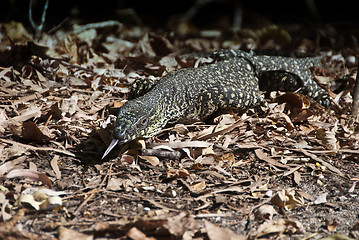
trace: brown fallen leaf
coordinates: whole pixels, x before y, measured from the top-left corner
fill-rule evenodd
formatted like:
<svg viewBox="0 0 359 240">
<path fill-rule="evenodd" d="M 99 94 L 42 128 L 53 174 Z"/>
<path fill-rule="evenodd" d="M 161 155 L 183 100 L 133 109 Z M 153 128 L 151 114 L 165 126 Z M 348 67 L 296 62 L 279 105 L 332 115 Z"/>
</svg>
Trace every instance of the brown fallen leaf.
<svg viewBox="0 0 359 240">
<path fill-rule="evenodd" d="M 301 174 L 297 171 L 296 171 L 292 174 L 294 175 L 293 179 L 296 184 L 299 185 L 301 180 Z"/>
<path fill-rule="evenodd" d="M 248 239 L 244 236 L 235 234 L 232 230 L 218 227 L 215 225 L 207 221 L 205 221 L 205 228 L 207 232 L 207 235 L 210 240 L 222 240 L 226 239 L 233 240 L 243 240 Z"/>
<path fill-rule="evenodd" d="M 273 216 L 277 213 L 272 205 L 262 205 L 255 211 L 254 216 L 255 214 L 255 219 L 258 221 L 268 220 L 272 220 Z"/>
<path fill-rule="evenodd" d="M 146 161 L 152 165 L 152 166 L 156 166 L 158 165 L 160 161 L 159 160 L 156 156 L 140 156 L 138 157 Z"/>
<path fill-rule="evenodd" d="M 26 140 L 29 141 L 33 141 L 39 143 L 47 143 L 52 137 L 48 135 L 45 135 L 44 132 L 40 130 L 34 122 L 30 121 L 28 122 L 23 122 L 22 126 L 22 130 L 21 137 Z"/>
<path fill-rule="evenodd" d="M 160 158 L 168 159 L 179 160 L 182 154 L 180 151 L 173 150 L 168 150 L 164 148 L 158 148 L 154 149 L 142 149 L 140 150 L 142 155 L 150 156 L 154 156 Z"/>
<path fill-rule="evenodd" d="M 333 220 L 331 224 L 329 221 L 330 220 L 325 220 L 325 224 L 328 230 L 331 231 L 335 231 L 336 227 L 337 227 L 338 223 L 336 220 Z"/>
<path fill-rule="evenodd" d="M 260 237 L 270 234 L 274 234 L 278 233 L 280 234 L 285 232 L 296 233 L 300 233 L 304 232 L 304 228 L 302 224 L 298 221 L 294 220 L 282 219 L 278 219 L 280 220 L 274 220 L 266 221 L 259 226 L 257 230 L 255 235 L 257 238 Z"/>
<path fill-rule="evenodd" d="M 191 185 L 191 191 L 195 192 L 199 192 L 206 188 L 206 184 L 205 181 L 202 181 L 193 185 Z"/>
<path fill-rule="evenodd" d="M 276 98 L 276 101 L 281 104 L 283 103 L 287 103 L 289 105 L 291 109 L 297 108 L 298 109 L 306 109 L 310 107 L 310 101 L 303 95 L 298 93 L 292 92 L 287 92 L 283 94 Z"/>
<path fill-rule="evenodd" d="M 24 144 L 14 141 L 7 139 L 1 139 L 0 137 L 0 142 L 3 142 L 14 145 L 18 145 L 19 146 L 26 149 L 30 149 L 34 151 L 43 151 L 47 152 L 48 151 L 52 151 L 63 154 L 70 156 L 75 157 L 75 154 L 72 153 L 66 150 L 52 148 L 50 147 L 38 147 L 26 144 Z"/>
<path fill-rule="evenodd" d="M 284 190 L 279 191 L 272 197 L 270 202 L 274 205 L 282 209 L 286 209 L 288 210 L 303 206 L 304 204 L 304 200 L 300 194 L 296 191 L 292 189 L 288 189 Z"/>
<path fill-rule="evenodd" d="M 289 116 L 282 112 L 278 112 L 274 113 L 268 116 L 268 119 L 270 119 L 274 121 L 277 121 L 281 119 L 285 121 L 286 125 L 286 129 L 289 131 L 291 131 L 295 129 L 295 127 L 292 121 Z"/>
<path fill-rule="evenodd" d="M 58 166 L 58 161 L 60 157 L 59 155 L 55 155 L 51 161 L 50 160 L 50 164 L 52 168 L 55 173 L 57 179 L 61 179 L 61 172 Z"/>
<path fill-rule="evenodd" d="M 314 160 L 318 162 L 332 171 L 336 173 L 340 176 L 345 177 L 345 176 L 339 169 L 323 160 L 315 155 L 304 149 L 291 149 L 295 151 L 299 151 L 301 152 L 305 155 L 312 158 Z"/>
<path fill-rule="evenodd" d="M 257 157 L 261 160 L 265 161 L 270 164 L 277 167 L 284 168 L 291 168 L 288 166 L 280 163 L 274 159 L 270 157 L 260 149 L 258 149 L 254 150 L 254 151 Z"/>
<path fill-rule="evenodd" d="M 120 163 L 124 163 L 133 164 L 135 161 L 134 157 L 130 155 L 124 154 L 121 156 L 121 158 L 119 162 Z"/>
<path fill-rule="evenodd" d="M 153 143 L 149 144 L 148 148 L 154 148 L 158 146 L 163 146 L 165 145 L 169 147 L 174 149 L 177 148 L 195 147 L 202 148 L 206 148 L 210 146 L 211 144 L 211 143 L 204 141 L 187 141 L 183 142 L 175 142 L 157 143 Z"/>
<path fill-rule="evenodd" d="M 17 122 L 23 122 L 28 120 L 32 118 L 37 118 L 41 116 L 41 108 L 34 107 L 24 112 L 20 115 L 10 119 L 2 121 L 0 121 L 0 126 L 4 128 L 6 128 L 11 124 L 13 124 Z"/>
<path fill-rule="evenodd" d="M 291 112 L 290 117 L 293 123 L 300 123 L 306 121 L 309 117 L 313 115 L 315 113 L 312 110 L 308 109 L 294 109 L 292 113 Z"/>
<path fill-rule="evenodd" d="M 194 217 L 186 212 L 180 212 L 179 214 L 172 217 L 167 218 L 167 223 L 164 224 L 164 228 L 168 229 L 169 232 L 178 238 L 186 234 L 195 232 L 196 230 L 197 232 L 200 227 L 200 223 L 196 220 L 195 221 Z"/>
<path fill-rule="evenodd" d="M 73 95 L 69 98 L 64 98 L 61 103 L 60 105 L 60 109 L 61 109 L 63 114 L 69 114 L 69 116 L 71 116 L 77 111 L 78 97 L 77 95 Z"/>
<path fill-rule="evenodd" d="M 135 227 L 132 227 L 127 233 L 126 235 L 130 238 L 134 240 L 155 240 L 155 238 L 151 237 L 147 237 L 144 233 Z"/>
<path fill-rule="evenodd" d="M 338 130 L 338 119 L 336 122 L 332 124 L 328 124 L 328 125 L 322 128 L 320 128 L 316 131 L 316 135 L 318 139 L 320 139 L 325 147 L 329 150 L 335 150 L 340 148 L 339 145 L 339 143 L 337 139 L 336 134 Z"/>
<path fill-rule="evenodd" d="M 326 196 L 327 198 L 328 193 L 326 193 L 328 192 L 324 193 L 320 195 L 315 199 L 313 203 L 316 205 L 323 204 L 321 203 L 326 203 L 327 201 Z"/>
<path fill-rule="evenodd" d="M 93 235 L 89 235 L 78 232 L 74 230 L 63 227 L 59 227 L 58 232 L 59 236 L 59 240 L 72 240 L 76 239 L 81 240 L 91 240 L 93 239 Z"/>
<path fill-rule="evenodd" d="M 25 156 L 20 156 L 22 157 L 18 157 L 11 161 L 6 162 L 1 165 L 0 166 L 0 177 L 4 176 L 5 173 L 11 170 L 18 164 L 24 161 L 27 157 Z"/>
<path fill-rule="evenodd" d="M 44 184 L 49 188 L 51 189 L 52 188 L 52 184 L 50 179 L 44 174 L 39 172 L 26 169 L 15 169 L 11 171 L 6 175 L 6 178 L 24 177 L 28 177 L 35 180 L 40 181 Z"/>
<path fill-rule="evenodd" d="M 133 182 L 130 179 L 116 178 L 113 177 L 108 180 L 108 183 L 106 187 L 107 190 L 117 191 L 125 189 L 124 190 L 126 191 L 132 189 L 133 185 L 134 186 Z"/>
<path fill-rule="evenodd" d="M 15 226 L 17 225 L 19 221 L 21 221 L 25 214 L 26 210 L 27 209 L 19 209 L 17 213 L 9 220 L 7 221 L 3 221 L 0 225 L 0 239 L 39 239 L 43 238 L 41 236 L 34 233 L 30 233 L 25 229 L 19 229 L 19 228 Z"/>
<path fill-rule="evenodd" d="M 247 118 L 237 120 L 232 124 L 219 130 L 212 133 L 195 138 L 197 140 L 206 140 L 210 138 L 225 134 L 240 126 L 241 125 L 251 117 L 247 117 Z"/>
<path fill-rule="evenodd" d="M 190 173 L 185 169 L 169 169 L 167 172 L 167 177 L 168 179 L 177 178 L 181 178 L 190 176 Z"/>
</svg>

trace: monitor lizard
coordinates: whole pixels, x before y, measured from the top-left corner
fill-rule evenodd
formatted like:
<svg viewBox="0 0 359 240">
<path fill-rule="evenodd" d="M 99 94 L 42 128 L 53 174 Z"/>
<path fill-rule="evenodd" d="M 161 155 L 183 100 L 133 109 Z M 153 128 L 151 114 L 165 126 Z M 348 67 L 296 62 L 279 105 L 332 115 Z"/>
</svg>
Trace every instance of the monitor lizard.
<svg viewBox="0 0 359 240">
<path fill-rule="evenodd" d="M 205 118 L 218 110 L 228 108 L 245 109 L 259 105 L 264 100 L 260 95 L 260 90 L 299 91 L 326 106 L 330 104 L 328 93 L 311 78 L 310 66 L 322 67 L 320 57 L 295 58 L 275 56 L 258 55 L 238 50 L 219 49 L 209 55 L 218 62 L 196 68 L 186 68 L 170 72 L 151 87 L 143 88 L 137 85 L 137 89 L 142 89 L 138 95 L 142 95 L 126 102 L 119 110 L 113 133 L 113 139 L 102 158 L 106 156 L 118 143 L 124 143 L 139 137 L 149 138 L 157 134 L 170 121 L 184 118 L 198 120 Z"/>
</svg>

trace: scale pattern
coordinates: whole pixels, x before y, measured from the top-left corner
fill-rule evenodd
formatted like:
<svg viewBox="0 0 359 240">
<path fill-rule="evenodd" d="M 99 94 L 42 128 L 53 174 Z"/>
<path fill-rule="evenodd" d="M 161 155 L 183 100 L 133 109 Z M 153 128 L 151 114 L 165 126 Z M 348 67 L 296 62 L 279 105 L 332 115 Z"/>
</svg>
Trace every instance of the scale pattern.
<svg viewBox="0 0 359 240">
<path fill-rule="evenodd" d="M 218 110 L 227 108 L 246 109 L 258 105 L 261 100 L 259 90 L 269 90 L 294 91 L 298 90 L 324 105 L 329 105 L 328 93 L 314 82 L 311 78 L 310 66 L 321 66 L 320 58 L 294 58 L 267 56 L 258 56 L 247 52 L 221 49 L 211 53 L 211 57 L 218 59 L 216 63 L 196 68 L 183 69 L 169 73 L 150 88 L 144 88 L 147 92 L 141 96 L 128 101 L 120 108 L 114 131 L 114 138 L 124 142 L 140 137 L 150 137 L 156 134 L 170 121 L 183 118 L 199 120 L 206 117 Z"/>
</svg>

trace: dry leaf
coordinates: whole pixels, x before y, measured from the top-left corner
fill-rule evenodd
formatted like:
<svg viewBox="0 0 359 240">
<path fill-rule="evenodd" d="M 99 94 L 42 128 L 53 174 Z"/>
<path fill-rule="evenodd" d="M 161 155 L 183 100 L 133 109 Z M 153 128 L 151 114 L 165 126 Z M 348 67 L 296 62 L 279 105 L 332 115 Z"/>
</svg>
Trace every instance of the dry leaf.
<svg viewBox="0 0 359 240">
<path fill-rule="evenodd" d="M 274 121 L 277 121 L 281 119 L 285 121 L 286 125 L 286 129 L 289 131 L 291 131 L 295 129 L 295 128 L 292 121 L 289 116 L 282 112 L 278 112 L 274 113 L 268 116 L 268 119 L 270 119 Z"/>
<path fill-rule="evenodd" d="M 41 188 L 37 190 L 37 188 L 28 188 L 23 191 L 20 196 L 15 202 L 20 203 L 25 206 L 30 206 L 35 209 L 38 210 L 48 211 L 53 210 L 57 210 L 61 208 L 62 206 L 62 198 L 58 195 L 62 195 L 65 193 L 63 192 L 58 192 L 48 189 Z"/>
<path fill-rule="evenodd" d="M 271 203 L 276 206 L 280 208 L 287 209 L 292 209 L 303 206 L 304 204 L 304 200 L 295 190 L 291 189 L 285 190 L 284 189 L 282 190 L 277 192 L 271 199 Z"/>
<path fill-rule="evenodd" d="M 233 162 L 235 161 L 235 158 L 233 152 L 228 152 L 230 153 L 223 154 L 221 157 L 222 161 L 226 161 Z"/>
<path fill-rule="evenodd" d="M 268 220 L 272 220 L 273 216 L 277 214 L 273 206 L 269 205 L 262 205 L 255 211 L 254 216 L 255 214 L 255 219 L 258 221 Z"/>
<path fill-rule="evenodd" d="M 24 177 L 28 177 L 35 180 L 40 181 L 44 184 L 49 188 L 52 188 L 52 184 L 49 178 L 44 174 L 39 172 L 33 171 L 26 169 L 15 169 L 11 171 L 6 175 L 6 178 Z"/>
<path fill-rule="evenodd" d="M 259 226 L 257 230 L 256 237 L 261 237 L 269 234 L 282 233 L 286 232 L 295 233 L 300 233 L 304 232 L 304 230 L 303 226 L 299 221 L 293 220 L 283 219 L 279 219 L 281 220 L 272 220 L 266 221 Z"/>
<path fill-rule="evenodd" d="M 332 223 L 331 223 L 327 220 L 325 220 L 325 224 L 328 230 L 331 231 L 335 231 L 338 224 L 339 223 L 335 220 L 334 219 Z"/>
<path fill-rule="evenodd" d="M 323 238 L 320 239 L 323 240 L 356 240 L 359 238 L 355 237 L 355 239 L 353 238 L 351 238 L 343 234 L 338 233 L 334 233 L 336 234 L 333 234 L 327 237 Z"/>
<path fill-rule="evenodd" d="M 151 237 L 147 237 L 144 233 L 135 227 L 132 227 L 127 233 L 126 235 L 130 238 L 134 240 L 155 240 L 155 238 Z"/>
<path fill-rule="evenodd" d="M 135 161 L 134 157 L 130 155 L 124 154 L 121 156 L 120 163 L 124 163 L 133 164 Z"/>
<path fill-rule="evenodd" d="M 206 188 L 206 184 L 205 181 L 201 181 L 201 182 L 191 185 L 191 191 L 195 192 L 199 192 Z"/>
<path fill-rule="evenodd" d="M 286 168 L 291 168 L 288 166 L 280 163 L 274 159 L 270 157 L 266 154 L 260 149 L 256 149 L 255 152 L 257 157 L 262 160 L 268 162 L 268 163 L 277 167 Z"/>
<path fill-rule="evenodd" d="M 139 154 L 139 158 L 140 158 L 147 161 L 148 162 L 153 166 L 157 166 L 158 165 L 160 161 L 159 160 L 156 156 L 140 156 Z"/>
<path fill-rule="evenodd" d="M 290 189 L 285 191 L 286 200 L 285 203 L 285 208 L 290 210 L 291 209 L 292 209 L 303 206 L 304 204 L 304 200 L 301 195 L 297 193 L 298 192 L 293 189 Z"/>
<path fill-rule="evenodd" d="M 202 149 L 202 155 L 215 155 L 215 151 L 214 153 L 213 148 L 214 147 L 210 146 L 209 147 Z"/>
<path fill-rule="evenodd" d="M 189 172 L 187 170 L 183 169 L 169 169 L 167 172 L 167 178 L 179 178 L 186 177 L 190 176 Z"/>
<path fill-rule="evenodd" d="M 149 148 L 154 148 L 158 146 L 162 146 L 166 145 L 167 146 L 174 149 L 179 148 L 195 147 L 202 148 L 207 148 L 212 144 L 205 141 L 187 141 L 183 142 L 175 142 L 157 143 L 153 143 L 149 144 Z"/>
<path fill-rule="evenodd" d="M 1 211 L 0 217 L 2 221 L 8 221 L 13 216 L 9 213 L 12 211 L 10 211 L 12 206 L 10 204 L 8 198 L 7 200 L 5 194 L 2 190 L 0 193 L 0 197 Z"/>
<path fill-rule="evenodd" d="M 316 134 L 317 136 L 322 142 L 325 147 L 330 150 L 334 150 L 339 149 L 339 143 L 336 137 L 336 134 L 338 130 L 338 121 L 337 121 L 331 126 L 326 126 L 325 128 L 321 128 L 317 130 Z"/>
<path fill-rule="evenodd" d="M 190 232 L 198 229 L 200 226 L 199 222 L 196 221 L 192 216 L 185 212 L 182 212 L 175 216 L 167 218 L 167 223 L 164 224 L 164 227 L 172 234 L 178 238 L 183 235 L 187 233 L 185 232 Z"/>
<path fill-rule="evenodd" d="M 294 175 L 293 179 L 296 184 L 299 185 L 301 180 L 301 174 L 297 171 L 296 171 L 292 174 Z"/>
<path fill-rule="evenodd" d="M 60 228 L 59 226 L 58 232 L 59 236 L 59 240 L 75 240 L 73 239 L 80 240 L 93 240 L 93 236 L 91 235 L 84 234 L 71 229 L 67 228 L 61 226 Z"/>
<path fill-rule="evenodd" d="M 207 232 L 207 235 L 210 240 L 222 240 L 226 239 L 231 240 L 243 240 L 248 239 L 244 236 L 238 235 L 233 232 L 232 230 L 228 229 L 221 228 L 207 221 L 205 221 L 205 228 Z"/>
<path fill-rule="evenodd" d="M 39 129 L 35 123 L 31 121 L 27 122 L 24 122 L 22 126 L 22 130 L 21 137 L 26 140 L 28 141 L 32 141 L 40 143 L 46 143 L 54 136 L 49 135 L 46 135 L 43 131 Z M 48 130 L 47 133 L 48 134 Z"/>
<path fill-rule="evenodd" d="M 133 181 L 131 179 L 115 178 L 113 177 L 109 179 L 106 189 L 108 190 L 117 191 L 122 190 L 124 189 L 126 191 L 131 190 L 134 185 Z"/>
<path fill-rule="evenodd" d="M 22 162 L 26 159 L 26 156 L 22 156 L 22 157 L 15 158 L 14 160 L 3 163 L 5 164 L 0 165 L 0 177 L 4 176 L 4 174 L 10 170 L 11 170 L 18 164 Z M 14 144 L 13 146 L 15 146 Z"/>
<path fill-rule="evenodd" d="M 317 205 L 324 203 L 328 202 L 327 201 L 326 196 L 327 198 L 328 193 L 324 193 L 322 194 L 315 199 L 313 203 Z"/>
<path fill-rule="evenodd" d="M 290 106 L 291 109 L 296 109 L 294 108 L 301 109 L 306 109 L 310 107 L 310 102 L 306 97 L 301 94 L 300 94 L 293 92 L 287 92 L 276 98 L 276 100 L 279 104 L 286 103 Z"/>
<path fill-rule="evenodd" d="M 50 160 L 50 164 L 52 168 L 55 173 L 57 179 L 60 179 L 61 177 L 61 172 L 58 166 L 58 160 L 60 157 L 59 155 L 55 155 L 51 161 Z"/>
<path fill-rule="evenodd" d="M 18 203 L 22 204 L 22 206 L 27 207 L 31 207 L 36 210 L 40 210 L 40 206 L 41 202 L 36 201 L 33 196 L 34 195 L 28 194 L 22 194 L 17 200 Z"/>
<path fill-rule="evenodd" d="M 37 118 L 41 116 L 41 109 L 36 107 L 33 107 L 24 112 L 20 115 L 10 119 L 2 121 L 0 121 L 0 126 L 4 128 L 6 128 L 10 125 L 14 125 L 14 123 L 19 122 L 23 122 L 28 120 L 32 118 Z"/>
<path fill-rule="evenodd" d="M 67 114 L 68 112 L 69 116 L 71 116 L 77 111 L 77 107 L 78 97 L 77 95 L 73 95 L 69 98 L 64 98 L 61 103 L 60 108 L 62 112 L 62 114 Z"/>
</svg>

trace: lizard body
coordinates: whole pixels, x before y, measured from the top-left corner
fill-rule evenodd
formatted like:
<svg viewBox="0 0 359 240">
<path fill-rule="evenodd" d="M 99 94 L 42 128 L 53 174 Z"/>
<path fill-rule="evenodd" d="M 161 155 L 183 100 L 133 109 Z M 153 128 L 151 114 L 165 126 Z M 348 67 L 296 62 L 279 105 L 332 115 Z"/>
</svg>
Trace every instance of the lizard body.
<svg viewBox="0 0 359 240">
<path fill-rule="evenodd" d="M 311 78 L 310 66 L 321 66 L 320 58 L 296 58 L 265 56 L 257 56 L 247 52 L 231 50 L 217 50 L 210 55 L 219 61 L 215 63 L 200 67 L 183 69 L 171 72 L 161 79 L 142 96 L 128 101 L 120 108 L 113 133 L 114 139 L 104 154 L 103 159 L 118 142 L 126 142 L 139 137 L 150 137 L 156 135 L 170 120 L 185 118 L 197 120 L 208 116 L 218 110 L 227 108 L 246 109 L 258 105 L 261 100 L 259 93 L 260 89 L 271 91 L 273 90 L 292 91 L 298 90 L 323 104 L 328 105 L 328 93 L 314 82 Z"/>
</svg>

